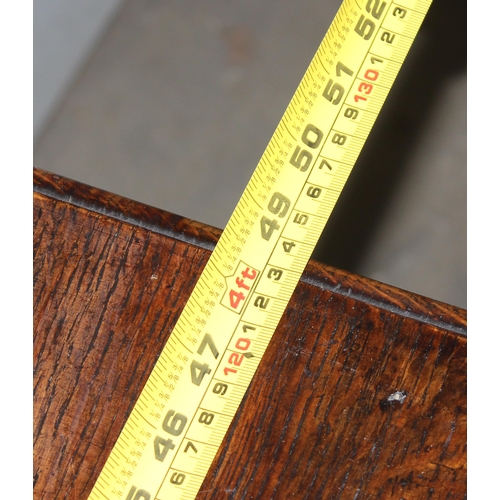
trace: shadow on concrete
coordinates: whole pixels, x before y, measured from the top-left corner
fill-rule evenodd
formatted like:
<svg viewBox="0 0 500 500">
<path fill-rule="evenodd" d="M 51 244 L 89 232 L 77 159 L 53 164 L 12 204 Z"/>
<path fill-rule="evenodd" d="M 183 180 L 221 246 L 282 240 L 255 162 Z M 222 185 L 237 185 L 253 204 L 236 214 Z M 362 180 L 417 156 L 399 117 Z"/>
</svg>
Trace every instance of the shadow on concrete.
<svg viewBox="0 0 500 500">
<path fill-rule="evenodd" d="M 387 206 L 398 189 L 411 160 L 413 151 L 440 96 L 444 83 L 451 77 L 466 70 L 467 60 L 467 1 L 434 0 L 411 49 L 353 171 L 316 247 L 312 259 L 356 273 L 384 216 Z"/>
</svg>

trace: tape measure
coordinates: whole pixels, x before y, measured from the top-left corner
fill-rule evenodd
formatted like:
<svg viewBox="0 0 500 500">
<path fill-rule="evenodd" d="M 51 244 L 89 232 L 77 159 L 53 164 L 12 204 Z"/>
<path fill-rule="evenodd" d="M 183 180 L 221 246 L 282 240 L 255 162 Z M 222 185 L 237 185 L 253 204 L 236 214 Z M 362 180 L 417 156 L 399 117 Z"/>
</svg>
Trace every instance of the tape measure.
<svg viewBox="0 0 500 500">
<path fill-rule="evenodd" d="M 195 498 L 285 309 L 430 5 L 431 0 L 344 0 L 335 18 L 304 76 L 217 244 L 126 423 L 90 495 L 89 499 L 168 500 Z"/>
</svg>

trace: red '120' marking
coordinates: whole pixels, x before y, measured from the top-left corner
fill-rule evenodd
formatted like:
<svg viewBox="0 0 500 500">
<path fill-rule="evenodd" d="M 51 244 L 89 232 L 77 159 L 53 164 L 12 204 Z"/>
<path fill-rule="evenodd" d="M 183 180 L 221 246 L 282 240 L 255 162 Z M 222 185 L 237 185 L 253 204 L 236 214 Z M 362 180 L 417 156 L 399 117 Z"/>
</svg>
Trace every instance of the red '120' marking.
<svg viewBox="0 0 500 500">
<path fill-rule="evenodd" d="M 245 358 L 249 358 L 254 356 L 250 353 L 247 352 L 243 353 L 232 352 L 228 359 L 228 363 L 234 366 L 240 366 Z M 235 347 L 243 351 L 247 351 L 251 343 L 250 339 L 246 338 L 239 338 L 236 343 Z M 237 373 L 237 369 L 233 368 L 225 367 L 224 372 L 225 375 L 229 375 L 229 373 Z"/>
</svg>

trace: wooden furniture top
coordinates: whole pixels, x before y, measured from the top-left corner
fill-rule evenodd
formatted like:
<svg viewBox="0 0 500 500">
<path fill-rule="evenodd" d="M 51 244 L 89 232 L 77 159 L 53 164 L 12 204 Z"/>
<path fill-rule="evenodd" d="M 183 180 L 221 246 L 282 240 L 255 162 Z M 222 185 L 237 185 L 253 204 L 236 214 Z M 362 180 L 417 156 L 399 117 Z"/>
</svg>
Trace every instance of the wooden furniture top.
<svg viewBox="0 0 500 500">
<path fill-rule="evenodd" d="M 295 292 L 200 491 L 198 499 L 445 499 L 466 498 L 466 311 L 433 300 L 311 261 Z M 34 499 L 85 499 L 88 495 L 190 293 L 222 231 L 44 171 L 34 169 Z"/>
</svg>

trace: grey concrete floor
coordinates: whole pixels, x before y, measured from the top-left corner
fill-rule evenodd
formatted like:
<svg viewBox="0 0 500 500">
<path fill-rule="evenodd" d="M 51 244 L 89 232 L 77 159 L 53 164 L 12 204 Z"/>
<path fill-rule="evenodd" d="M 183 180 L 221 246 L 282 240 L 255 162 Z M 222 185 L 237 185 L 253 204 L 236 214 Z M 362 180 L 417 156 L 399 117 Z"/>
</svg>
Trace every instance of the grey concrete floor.
<svg viewBox="0 0 500 500">
<path fill-rule="evenodd" d="M 223 229 L 305 70 L 340 5 L 340 0 L 226 2 L 221 0 L 195 1 L 127 0 L 34 146 L 34 165 L 42 168 Z M 443 0 L 434 4 L 328 224 L 313 257 L 334 266 L 458 306 L 466 307 L 466 87 L 466 3 Z"/>
</svg>

